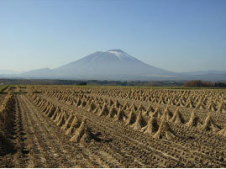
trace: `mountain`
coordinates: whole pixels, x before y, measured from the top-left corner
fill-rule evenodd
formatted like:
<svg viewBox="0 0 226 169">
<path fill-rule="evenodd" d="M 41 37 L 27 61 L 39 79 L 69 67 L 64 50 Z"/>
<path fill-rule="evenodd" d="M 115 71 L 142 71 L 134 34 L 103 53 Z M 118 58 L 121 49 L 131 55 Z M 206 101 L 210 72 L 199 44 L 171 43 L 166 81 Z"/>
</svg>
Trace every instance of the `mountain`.
<svg viewBox="0 0 226 169">
<path fill-rule="evenodd" d="M 147 64 L 131 56 L 123 51 L 118 49 L 110 50 L 104 52 L 96 52 L 85 57 L 79 60 L 62 66 L 53 70 L 54 74 L 59 77 L 72 79 L 73 78 L 85 79 L 100 80 L 135 80 L 144 79 L 148 77 L 164 76 L 165 77 L 172 75 L 173 73 Z"/>
<path fill-rule="evenodd" d="M 19 75 L 27 78 L 35 78 L 33 77 L 38 78 L 42 78 L 49 75 L 51 73 L 51 69 L 47 68 L 42 68 L 44 69 L 39 69 L 33 70 L 26 72 L 25 72 Z"/>
<path fill-rule="evenodd" d="M 123 80 L 121 81 L 130 80 L 139 80 L 143 81 L 156 80 L 208 80 L 217 81 L 221 80 L 226 81 L 226 72 L 222 71 L 212 71 L 204 72 L 206 71 L 194 72 L 176 73 L 152 66 L 141 61 L 123 51 L 119 49 L 113 49 L 103 52 L 100 51 L 93 53 L 78 60 L 59 67 L 54 69 L 49 69 L 47 68 L 29 71 L 20 74 L 16 74 L 0 75 L 0 77 L 7 78 L 18 78 L 41 79 L 54 79 L 77 80 Z"/>
</svg>

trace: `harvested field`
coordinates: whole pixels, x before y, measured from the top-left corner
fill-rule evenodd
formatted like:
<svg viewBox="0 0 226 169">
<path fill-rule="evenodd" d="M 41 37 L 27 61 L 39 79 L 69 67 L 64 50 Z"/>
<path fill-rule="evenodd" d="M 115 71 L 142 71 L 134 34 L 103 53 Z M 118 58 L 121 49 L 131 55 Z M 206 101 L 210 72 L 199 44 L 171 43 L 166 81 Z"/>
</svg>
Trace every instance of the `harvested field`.
<svg viewBox="0 0 226 169">
<path fill-rule="evenodd" d="M 204 89 L 200 90 L 174 89 L 167 89 L 120 87 L 41 86 L 29 86 L 23 87 L 8 88 L 0 97 L 0 167 L 133 167 L 226 167 L 226 90 L 216 90 Z"/>
</svg>

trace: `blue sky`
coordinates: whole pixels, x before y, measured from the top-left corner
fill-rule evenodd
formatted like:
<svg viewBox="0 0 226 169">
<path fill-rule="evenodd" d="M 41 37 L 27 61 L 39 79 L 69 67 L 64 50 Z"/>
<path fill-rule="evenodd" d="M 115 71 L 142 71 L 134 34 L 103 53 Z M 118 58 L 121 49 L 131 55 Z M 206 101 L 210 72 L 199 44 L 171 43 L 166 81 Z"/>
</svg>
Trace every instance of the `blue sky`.
<svg viewBox="0 0 226 169">
<path fill-rule="evenodd" d="M 21 71 L 46 67 L 53 68 L 71 62 L 96 51 L 105 51 L 111 49 L 121 49 L 135 57 L 149 64 L 165 69 L 178 72 L 204 70 L 226 70 L 226 0 L 0 0 L 0 69 L 5 69 Z"/>
</svg>

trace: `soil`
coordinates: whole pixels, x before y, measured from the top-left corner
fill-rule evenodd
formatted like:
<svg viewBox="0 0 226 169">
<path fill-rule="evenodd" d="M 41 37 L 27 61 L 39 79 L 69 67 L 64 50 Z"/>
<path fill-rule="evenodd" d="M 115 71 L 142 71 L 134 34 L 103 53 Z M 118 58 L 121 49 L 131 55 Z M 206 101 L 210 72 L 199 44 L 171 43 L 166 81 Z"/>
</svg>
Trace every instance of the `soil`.
<svg viewBox="0 0 226 169">
<path fill-rule="evenodd" d="M 161 167 L 226 167 L 226 138 L 224 134 L 225 130 L 224 126 L 226 117 L 225 107 L 222 107 L 218 113 L 217 108 L 221 103 L 221 99 L 225 100 L 225 91 L 211 91 L 213 98 L 208 97 L 208 92 L 204 91 L 200 91 L 197 93 L 189 92 L 184 94 L 185 101 L 188 98 L 196 100 L 200 97 L 204 98 L 204 109 L 199 109 L 196 107 L 188 107 L 174 103 L 159 103 L 154 100 L 145 100 L 146 96 L 154 98 L 161 98 L 160 95 L 170 98 L 171 91 L 165 91 L 161 89 L 150 91 L 150 89 L 112 88 L 86 87 L 31 86 L 20 88 L 18 87 L 7 93 L 0 96 L 0 104 L 3 104 L 5 98 L 10 94 L 13 94 L 10 103 L 4 111 L 7 117 L 2 115 L 0 134 L 2 133 L 0 148 L 0 168 L 10 167 L 23 168 L 23 167 L 56 168 L 60 167 L 93 168 L 99 167 L 110 168 L 128 167 L 132 168 Z M 194 109 L 200 121 L 200 126 L 192 126 L 193 122 L 186 125 Z M 151 104 L 154 109 L 159 108 L 159 114 L 152 112 L 145 112 Z M 182 96 L 182 92 L 175 89 L 172 94 L 176 99 L 176 96 Z M 208 106 L 208 102 L 205 98 L 210 99 L 215 105 L 216 110 Z M 129 97 L 132 89 L 135 93 L 133 97 Z M 8 121 L 10 127 L 6 127 L 5 121 Z M 205 123 L 207 118 L 212 120 Z M 110 112 L 114 106 L 114 111 Z M 134 111 L 133 115 L 130 111 Z"/>
</svg>

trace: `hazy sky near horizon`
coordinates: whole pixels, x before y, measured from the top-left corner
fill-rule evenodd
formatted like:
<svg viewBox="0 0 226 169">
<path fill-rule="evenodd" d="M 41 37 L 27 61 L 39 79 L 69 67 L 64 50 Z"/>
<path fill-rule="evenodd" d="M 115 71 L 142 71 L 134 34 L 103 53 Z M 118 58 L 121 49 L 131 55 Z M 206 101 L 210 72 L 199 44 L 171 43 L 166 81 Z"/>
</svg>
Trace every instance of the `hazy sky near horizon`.
<svg viewBox="0 0 226 169">
<path fill-rule="evenodd" d="M 121 49 L 133 56 L 151 65 L 172 71 L 181 72 L 187 71 L 210 70 L 226 70 L 226 0 L 0 0 L 0 69 L 4 69 L 22 71 L 47 67 L 52 68 L 74 61 L 94 52 L 99 51 L 105 51 L 111 49 Z"/>
</svg>

